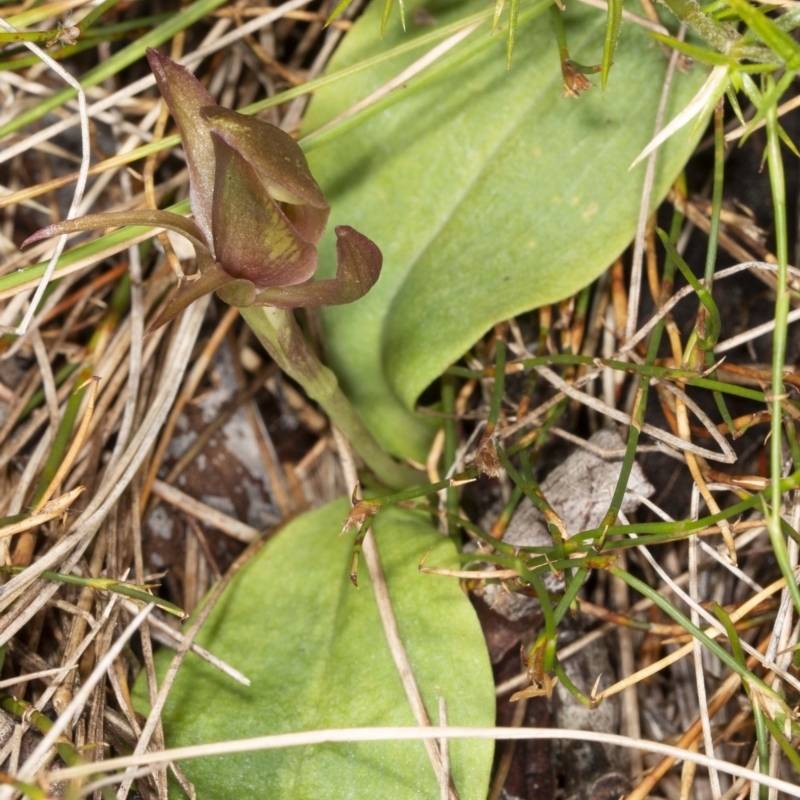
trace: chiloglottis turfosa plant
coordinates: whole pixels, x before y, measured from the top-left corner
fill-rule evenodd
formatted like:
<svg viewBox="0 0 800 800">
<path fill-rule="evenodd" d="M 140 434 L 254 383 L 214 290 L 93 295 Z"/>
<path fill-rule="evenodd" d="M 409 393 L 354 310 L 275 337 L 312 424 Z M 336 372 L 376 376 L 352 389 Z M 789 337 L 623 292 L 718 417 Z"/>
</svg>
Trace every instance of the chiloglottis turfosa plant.
<svg viewBox="0 0 800 800">
<path fill-rule="evenodd" d="M 150 329 L 163 325 L 200 297 L 214 291 L 226 302 L 239 307 L 270 306 L 283 309 L 349 303 L 363 296 L 376 283 L 382 264 L 382 253 L 372 241 L 348 226 L 337 226 L 337 270 L 334 279 L 310 281 L 318 266 L 317 245 L 326 229 L 330 208 L 309 169 L 301 148 L 288 134 L 268 123 L 218 106 L 200 82 L 188 70 L 151 48 L 146 53 L 161 92 L 180 130 L 190 178 L 190 202 L 194 220 L 164 210 L 138 210 L 91 215 L 50 225 L 27 239 L 24 245 L 53 235 L 123 225 L 148 225 L 172 230 L 186 237 L 194 246 L 200 276 L 183 284 Z"/>
</svg>

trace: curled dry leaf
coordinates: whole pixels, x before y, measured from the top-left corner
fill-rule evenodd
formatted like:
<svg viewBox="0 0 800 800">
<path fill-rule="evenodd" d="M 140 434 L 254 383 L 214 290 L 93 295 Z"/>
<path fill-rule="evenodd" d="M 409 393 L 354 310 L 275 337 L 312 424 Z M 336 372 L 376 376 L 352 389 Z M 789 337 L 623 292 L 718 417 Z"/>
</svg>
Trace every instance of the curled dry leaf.
<svg viewBox="0 0 800 800">
<path fill-rule="evenodd" d="M 486 438 L 481 442 L 475 457 L 475 463 L 480 472 L 490 477 L 497 477 L 502 473 L 503 469 L 499 458 L 497 452 L 494 438 L 490 436 Z"/>
<path fill-rule="evenodd" d="M 342 527 L 341 534 L 345 534 L 354 528 L 360 528 L 368 520 L 379 512 L 380 506 L 374 503 L 367 501 L 359 501 L 353 507 L 348 514 Z"/>
</svg>

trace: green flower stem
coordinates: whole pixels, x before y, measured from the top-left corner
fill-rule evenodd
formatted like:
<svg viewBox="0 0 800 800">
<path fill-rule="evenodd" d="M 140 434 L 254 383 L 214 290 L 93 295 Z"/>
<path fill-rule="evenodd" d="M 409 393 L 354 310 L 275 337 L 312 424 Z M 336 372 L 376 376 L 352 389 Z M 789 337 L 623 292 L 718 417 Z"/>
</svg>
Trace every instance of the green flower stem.
<svg viewBox="0 0 800 800">
<path fill-rule="evenodd" d="M 721 98 L 715 109 L 714 116 L 714 164 L 712 202 L 712 213 L 710 221 L 709 236 L 704 275 L 705 281 L 709 291 L 712 291 L 716 261 L 718 238 L 723 195 L 725 151 L 724 130 L 724 104 Z"/>
<path fill-rule="evenodd" d="M 646 374 L 641 373 L 631 415 L 631 424 L 629 429 L 626 450 L 615 489 L 609 507 L 600 525 L 600 535 L 596 540 L 595 546 L 601 550 L 607 536 L 617 520 L 628 484 L 636 455 L 640 434 L 644 424 L 650 385 Z M 652 332 L 648 346 L 645 369 L 652 369 L 655 362 L 666 322 L 665 318 L 661 318 Z M 662 293 L 673 286 L 675 265 L 668 251 L 662 282 Z M 667 241 L 671 243 L 673 238 L 677 238 L 679 227 L 676 215 L 673 219 L 672 229 Z"/>
<path fill-rule="evenodd" d="M 505 341 L 498 337 L 496 343 L 495 377 L 493 393 L 484 436 L 485 439 L 493 433 L 498 420 L 503 398 L 505 373 L 506 353 Z"/>
<path fill-rule="evenodd" d="M 693 289 L 700 303 L 700 309 L 698 315 L 698 320 L 702 320 L 702 324 L 698 321 L 695 330 L 693 340 L 697 347 L 704 351 L 712 351 L 714 346 L 717 342 L 721 326 L 721 320 L 719 312 L 710 292 L 711 282 L 706 275 L 707 286 L 705 286 L 695 277 L 691 269 L 674 246 L 669 236 L 665 231 L 658 228 L 657 232 L 670 259 L 674 262 Z M 688 350 L 692 349 L 690 344 Z"/>
<path fill-rule="evenodd" d="M 355 450 L 380 481 L 389 487 L 400 488 L 420 484 L 425 477 L 417 470 L 397 462 L 386 453 L 358 416 L 350 402 L 342 391 L 333 372 L 322 364 L 307 342 L 291 311 L 267 307 L 240 308 L 240 313 L 277 365 L 291 378 L 300 384 L 311 398 L 316 401 L 350 442 Z"/>
<path fill-rule="evenodd" d="M 479 476 L 476 467 L 456 475 L 451 478 L 444 479 L 436 483 L 423 485 L 419 483 L 413 488 L 390 495 L 370 498 L 368 502 L 372 506 L 381 508 L 426 497 L 451 486 L 454 482 L 469 481 Z"/>
<path fill-rule="evenodd" d="M 581 565 L 565 590 L 564 594 L 560 600 L 554 612 L 555 624 L 559 624 L 576 599 L 579 591 L 585 582 L 589 575 L 589 570 L 586 566 Z"/>
<path fill-rule="evenodd" d="M 555 2 L 550 8 L 551 23 L 555 33 L 562 73 L 563 74 L 570 60 L 568 44 L 561 8 Z"/>
</svg>

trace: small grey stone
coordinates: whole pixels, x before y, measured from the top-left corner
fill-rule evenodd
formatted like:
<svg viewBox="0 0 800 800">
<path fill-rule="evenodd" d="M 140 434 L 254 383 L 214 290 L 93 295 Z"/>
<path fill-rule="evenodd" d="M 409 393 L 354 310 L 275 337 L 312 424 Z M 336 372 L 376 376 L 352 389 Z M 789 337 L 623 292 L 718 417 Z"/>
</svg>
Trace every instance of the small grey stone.
<svg viewBox="0 0 800 800">
<path fill-rule="evenodd" d="M 569 536 L 598 527 L 607 511 L 621 471 L 622 459 L 605 459 L 590 450 L 578 448 L 560 465 L 551 471 L 541 484 L 542 493 L 552 508 L 561 517 Z M 544 517 L 527 496 L 521 501 L 502 538 L 503 542 L 523 547 L 552 545 L 553 541 Z M 491 609 L 510 620 L 517 621 L 539 610 L 539 601 L 521 594 L 510 593 L 502 586 L 493 583 L 476 592 Z M 607 427 L 595 432 L 588 441 L 596 448 L 603 451 L 617 451 L 625 448 L 625 442 L 616 428 Z M 634 462 L 627 488 L 647 498 L 655 491 L 638 463 Z M 625 494 L 621 510 L 626 514 L 636 510 L 640 504 L 639 498 L 631 494 Z M 548 591 L 563 591 L 563 582 L 549 572 L 544 579 Z"/>
</svg>

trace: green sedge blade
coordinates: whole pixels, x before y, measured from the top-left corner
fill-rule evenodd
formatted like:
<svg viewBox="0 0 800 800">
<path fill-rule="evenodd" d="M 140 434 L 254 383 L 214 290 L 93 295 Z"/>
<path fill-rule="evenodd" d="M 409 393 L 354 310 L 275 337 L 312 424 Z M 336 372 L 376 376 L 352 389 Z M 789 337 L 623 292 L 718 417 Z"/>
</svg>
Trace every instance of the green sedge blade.
<svg viewBox="0 0 800 800">
<path fill-rule="evenodd" d="M 328 27 L 344 10 L 350 3 L 351 0 L 341 0 L 330 14 L 326 20 L 324 27 Z"/>
<path fill-rule="evenodd" d="M 505 0 L 496 0 L 495 5 L 494 14 L 492 24 L 492 33 L 497 29 L 503 9 L 505 4 Z"/>
<path fill-rule="evenodd" d="M 382 15 L 380 33 L 381 38 L 383 38 L 387 27 L 391 12 L 393 0 L 384 0 L 383 14 Z"/>
<path fill-rule="evenodd" d="M 698 347 L 702 350 L 709 350 L 716 344 L 721 327 L 721 320 L 718 308 L 707 288 L 698 280 L 682 257 L 678 252 L 665 231 L 658 229 L 658 234 L 669 256 L 676 264 L 697 295 L 699 301 L 705 308 L 708 314 L 706 336 L 702 337 L 698 335 Z"/>
<path fill-rule="evenodd" d="M 519 14 L 520 0 L 510 0 L 509 25 L 507 49 L 507 69 L 510 69 L 512 55 L 515 43 Z"/>
<path fill-rule="evenodd" d="M 671 48 L 691 58 L 696 61 L 714 66 L 729 66 L 733 67 L 738 66 L 738 60 L 709 49 L 678 40 L 677 38 L 655 32 L 649 32 L 649 35 Z"/>
<path fill-rule="evenodd" d="M 608 0 L 608 4 L 607 21 L 601 69 L 601 86 L 604 94 L 608 79 L 619 37 L 622 18 L 623 4 L 623 0 Z"/>
<path fill-rule="evenodd" d="M 787 33 L 777 26 L 774 22 L 744 0 L 729 0 L 730 6 L 757 36 L 775 52 L 780 58 L 786 62 L 788 68 L 792 70 L 800 67 L 800 45 Z"/>
</svg>

